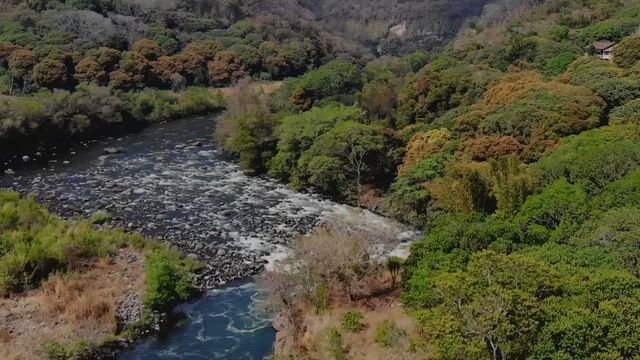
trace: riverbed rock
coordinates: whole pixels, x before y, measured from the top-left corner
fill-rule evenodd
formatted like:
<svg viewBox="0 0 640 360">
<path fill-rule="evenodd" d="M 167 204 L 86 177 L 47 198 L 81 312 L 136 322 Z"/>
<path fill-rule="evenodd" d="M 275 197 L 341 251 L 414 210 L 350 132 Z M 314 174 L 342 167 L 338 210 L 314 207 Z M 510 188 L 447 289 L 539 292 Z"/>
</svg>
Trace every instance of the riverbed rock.
<svg viewBox="0 0 640 360">
<path fill-rule="evenodd" d="M 391 221 L 359 210 L 329 202 L 313 194 L 299 194 L 270 179 L 247 176 L 238 165 L 226 160 L 211 141 L 201 139 L 202 135 L 212 133 L 215 124 L 209 120 L 194 124 L 185 119 L 181 126 L 194 126 L 187 128 L 162 130 L 162 124 L 155 127 L 154 137 L 132 135 L 121 140 L 102 141 L 92 145 L 99 151 L 109 149 L 93 159 L 76 159 L 77 166 L 39 170 L 16 177 L 0 177 L 0 187 L 7 187 L 25 194 L 33 193 L 55 212 L 66 218 L 87 217 L 99 210 L 107 210 L 114 217 L 109 225 L 132 231 L 138 231 L 147 237 L 177 248 L 190 257 L 197 256 L 205 265 L 204 273 L 197 277 L 198 287 L 208 289 L 239 278 L 256 274 L 264 268 L 264 258 L 282 250 L 292 238 L 310 231 L 318 224 L 347 221 L 380 237 L 395 226 Z M 175 151 L 181 148 L 194 148 L 200 143 L 197 151 Z M 122 153 L 115 162 L 109 155 Z"/>
<path fill-rule="evenodd" d="M 124 149 L 120 148 L 112 147 L 107 147 L 103 149 L 103 153 L 106 155 L 110 155 L 119 154 L 124 152 Z"/>
</svg>

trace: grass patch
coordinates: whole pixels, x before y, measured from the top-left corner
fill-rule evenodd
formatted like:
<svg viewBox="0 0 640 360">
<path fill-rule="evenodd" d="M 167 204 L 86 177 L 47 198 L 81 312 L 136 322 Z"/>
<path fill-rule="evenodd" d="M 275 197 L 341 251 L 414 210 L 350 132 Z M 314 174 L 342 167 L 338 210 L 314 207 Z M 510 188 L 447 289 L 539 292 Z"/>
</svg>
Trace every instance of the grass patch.
<svg viewBox="0 0 640 360">
<path fill-rule="evenodd" d="M 393 347 L 399 344 L 404 339 L 407 337 L 406 331 L 399 327 L 394 321 L 390 320 L 386 320 L 377 327 L 375 335 L 375 342 L 384 347 Z"/>
<path fill-rule="evenodd" d="M 350 311 L 345 313 L 342 319 L 342 325 L 344 329 L 350 332 L 354 333 L 362 331 L 366 328 L 366 324 L 363 323 L 363 316 L 361 312 L 355 311 Z"/>
</svg>

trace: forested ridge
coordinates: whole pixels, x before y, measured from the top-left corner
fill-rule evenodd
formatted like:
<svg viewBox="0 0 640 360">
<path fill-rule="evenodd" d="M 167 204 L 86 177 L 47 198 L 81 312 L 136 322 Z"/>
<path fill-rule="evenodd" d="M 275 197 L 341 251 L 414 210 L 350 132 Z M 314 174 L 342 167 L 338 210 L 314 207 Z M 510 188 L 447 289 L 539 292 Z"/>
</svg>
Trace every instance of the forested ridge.
<svg viewBox="0 0 640 360">
<path fill-rule="evenodd" d="M 99 134 L 124 132 L 148 123 L 216 111 L 222 106 L 221 99 L 207 98 L 208 93 L 193 89 L 180 95 L 170 93 L 193 87 L 228 87 L 245 78 L 268 81 L 300 75 L 333 59 L 341 54 L 355 59 L 370 58 L 376 54 L 398 54 L 418 48 L 437 48 L 454 36 L 467 17 L 478 15 L 485 1 L 460 2 L 459 7 L 445 6 L 444 2 L 420 1 L 367 4 L 355 2 L 323 2 L 214 0 L 208 1 L 83 0 L 79 1 L 30 0 L 4 2 L 0 24 L 0 93 L 7 95 L 0 100 L 3 116 L 0 137 L 3 156 L 34 152 L 35 145 L 49 146 L 94 138 Z M 368 8 L 370 12 L 353 11 L 359 8 Z"/>
</svg>

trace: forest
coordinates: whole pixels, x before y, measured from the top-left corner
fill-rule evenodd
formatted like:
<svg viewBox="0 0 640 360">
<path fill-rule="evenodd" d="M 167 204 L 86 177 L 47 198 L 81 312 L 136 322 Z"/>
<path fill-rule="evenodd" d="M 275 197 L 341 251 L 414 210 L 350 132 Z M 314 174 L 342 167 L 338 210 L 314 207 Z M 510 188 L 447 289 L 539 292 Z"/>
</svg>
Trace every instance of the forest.
<svg viewBox="0 0 640 360">
<path fill-rule="evenodd" d="M 486 6 L 482 16 L 470 22 L 442 52 L 418 52 L 399 57 L 383 56 L 365 63 L 340 58 L 285 83 L 273 95 L 245 90 L 241 107 L 230 102 L 217 132 L 220 140 L 251 172 L 268 174 L 289 183 L 294 189 L 319 191 L 327 196 L 386 213 L 425 230 L 425 237 L 414 244 L 402 272 L 402 301 L 418 327 L 409 337 L 406 358 L 469 359 L 629 359 L 639 356 L 639 301 L 637 183 L 640 160 L 638 152 L 640 77 L 640 7 L 633 1 L 557 1 L 529 2 L 500 1 Z M 324 286 L 348 291 L 351 287 L 339 280 L 354 275 L 341 264 L 332 269 L 318 269 L 317 282 L 294 300 L 316 308 Z M 326 358 L 349 359 L 349 348 L 341 341 L 351 330 L 338 326 L 329 331 Z M 590 44 L 602 40 L 618 42 L 613 62 L 599 60 Z M 294 346 L 289 355 L 318 358 L 311 349 Z M 352 266 L 365 266 L 354 256 Z M 287 306 L 287 314 L 297 314 Z"/>
</svg>

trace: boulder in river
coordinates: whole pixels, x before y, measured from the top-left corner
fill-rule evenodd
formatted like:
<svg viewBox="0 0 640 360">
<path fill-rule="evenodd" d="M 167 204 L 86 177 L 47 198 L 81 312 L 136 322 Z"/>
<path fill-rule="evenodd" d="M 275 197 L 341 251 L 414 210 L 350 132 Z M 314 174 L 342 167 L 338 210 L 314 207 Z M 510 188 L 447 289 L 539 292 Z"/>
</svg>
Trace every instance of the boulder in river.
<svg viewBox="0 0 640 360">
<path fill-rule="evenodd" d="M 103 151 L 105 155 L 111 155 L 118 154 L 123 152 L 125 151 L 121 148 L 111 147 L 106 147 L 108 148 L 104 148 Z"/>
</svg>

